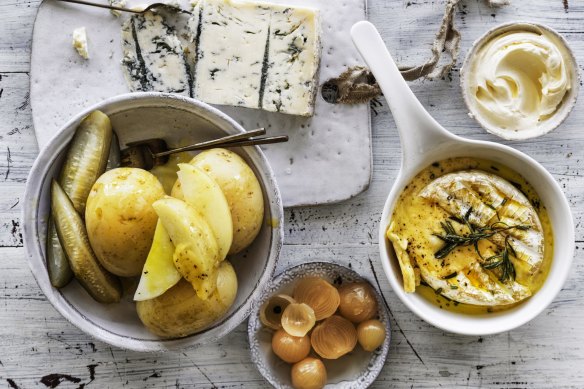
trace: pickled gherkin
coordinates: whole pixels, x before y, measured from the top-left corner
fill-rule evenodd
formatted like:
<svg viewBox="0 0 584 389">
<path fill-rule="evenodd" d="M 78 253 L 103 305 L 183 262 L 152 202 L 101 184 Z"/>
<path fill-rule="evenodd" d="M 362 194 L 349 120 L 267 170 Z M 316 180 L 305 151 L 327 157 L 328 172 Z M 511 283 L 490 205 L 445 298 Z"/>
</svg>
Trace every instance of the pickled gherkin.
<svg viewBox="0 0 584 389">
<path fill-rule="evenodd" d="M 96 301 L 103 303 L 112 303 L 120 301 L 122 291 L 119 279 L 106 271 L 99 263 L 90 246 L 85 225 L 81 217 L 75 209 L 72 202 L 57 182 L 53 180 L 51 186 L 51 212 L 58 236 L 73 272 L 79 282 Z"/>
<path fill-rule="evenodd" d="M 61 169 L 59 180 L 61 187 L 72 202 L 74 207 L 79 214 L 83 215 L 87 198 L 92 186 L 97 179 L 105 170 L 109 155 L 116 156 L 119 152 L 119 145 L 116 152 L 115 147 L 110 147 L 117 138 L 112 136 L 113 132 L 109 118 L 103 113 L 99 111 L 94 111 L 83 119 L 76 131 L 74 136 L 70 143 L 64 163 Z M 72 277 L 71 269 L 55 230 L 50 221 L 47 239 L 47 266 L 49 270 L 49 276 L 52 286 L 59 288 L 66 286 Z"/>
</svg>

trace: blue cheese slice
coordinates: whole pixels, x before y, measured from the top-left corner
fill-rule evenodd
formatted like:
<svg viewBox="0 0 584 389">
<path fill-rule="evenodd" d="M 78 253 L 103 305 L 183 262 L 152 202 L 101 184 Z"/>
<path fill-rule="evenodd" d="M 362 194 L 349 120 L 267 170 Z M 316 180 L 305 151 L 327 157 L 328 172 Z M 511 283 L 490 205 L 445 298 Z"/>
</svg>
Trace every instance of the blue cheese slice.
<svg viewBox="0 0 584 389">
<path fill-rule="evenodd" d="M 195 7 L 188 25 L 191 35 L 195 60 L 194 69 L 194 97 L 211 104 L 240 106 L 309 117 L 313 114 L 320 54 L 319 24 L 318 11 L 313 9 L 292 7 L 260 2 L 225 0 L 200 0 Z"/>
<path fill-rule="evenodd" d="M 320 55 L 319 24 L 318 14 L 313 9 L 272 6 L 270 26 L 269 49 L 267 57 L 268 62 L 261 106 L 263 110 L 306 116 L 313 115 L 315 93 L 318 86 L 317 79 Z"/>
<path fill-rule="evenodd" d="M 141 15 L 132 16 L 122 26 L 122 45 L 124 56 L 122 61 L 124 74 L 131 91 L 154 91 L 180 94 L 190 96 L 192 92 L 192 85 L 189 68 L 182 45 L 173 28 L 167 24 L 161 16 L 151 12 L 147 12 Z"/>
<path fill-rule="evenodd" d="M 264 57 L 268 36 L 271 11 L 269 7 L 249 2 L 236 3 L 230 0 L 200 0 L 193 12 L 194 15 L 189 25 L 194 33 L 195 53 L 196 59 L 194 77 L 195 84 L 194 97 L 211 104 L 229 105 L 256 108 L 260 108 L 260 95 Z"/>
</svg>

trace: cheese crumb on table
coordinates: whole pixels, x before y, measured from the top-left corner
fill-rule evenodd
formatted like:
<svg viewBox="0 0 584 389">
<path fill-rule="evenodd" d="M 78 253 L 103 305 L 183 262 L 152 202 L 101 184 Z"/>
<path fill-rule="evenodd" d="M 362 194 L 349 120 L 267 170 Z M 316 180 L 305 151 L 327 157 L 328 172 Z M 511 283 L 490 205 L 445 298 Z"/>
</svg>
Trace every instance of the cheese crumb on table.
<svg viewBox="0 0 584 389">
<path fill-rule="evenodd" d="M 109 4 L 112 6 L 118 7 L 125 8 L 127 3 L 126 0 L 109 0 Z M 110 11 L 113 16 L 119 17 L 121 14 L 121 12 L 117 10 L 111 9 Z"/>
<path fill-rule="evenodd" d="M 72 45 L 77 51 L 80 56 L 85 59 L 89 59 L 88 47 L 87 36 L 85 27 L 78 27 L 73 32 L 73 40 Z"/>
</svg>

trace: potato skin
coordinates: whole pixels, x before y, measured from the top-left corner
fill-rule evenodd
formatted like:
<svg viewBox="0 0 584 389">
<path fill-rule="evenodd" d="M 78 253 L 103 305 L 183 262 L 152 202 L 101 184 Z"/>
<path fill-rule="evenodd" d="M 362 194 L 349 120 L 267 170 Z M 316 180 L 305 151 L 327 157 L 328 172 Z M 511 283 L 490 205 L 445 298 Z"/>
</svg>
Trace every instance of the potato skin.
<svg viewBox="0 0 584 389">
<path fill-rule="evenodd" d="M 163 187 L 155 176 L 145 170 L 134 168 L 117 168 L 104 173 L 94 184 L 88 197 L 85 218 L 86 225 L 91 246 L 99 261 L 108 271 L 119 276 L 127 277 L 140 275 L 151 246 L 158 217 L 151 204 L 165 195 Z"/>
<path fill-rule="evenodd" d="M 215 180 L 222 190 L 227 200 L 231 213 L 233 224 L 233 241 L 229 254 L 234 254 L 241 251 L 251 244 L 261 229 L 264 215 L 264 206 L 263 195 L 259 181 L 252 170 L 242 158 L 234 152 L 225 149 L 217 148 L 204 151 L 193 158 L 189 163 L 207 172 Z"/>
<path fill-rule="evenodd" d="M 201 300 L 197 295 L 191 284 L 184 279 L 160 296 L 150 300 L 138 301 L 136 305 L 138 316 L 145 326 L 153 333 L 164 338 L 174 338 L 187 336 L 198 332 L 207 327 L 225 314 L 234 302 L 237 292 L 237 279 L 234 269 L 228 260 L 224 260 L 217 270 L 217 288 L 207 300 Z"/>
</svg>

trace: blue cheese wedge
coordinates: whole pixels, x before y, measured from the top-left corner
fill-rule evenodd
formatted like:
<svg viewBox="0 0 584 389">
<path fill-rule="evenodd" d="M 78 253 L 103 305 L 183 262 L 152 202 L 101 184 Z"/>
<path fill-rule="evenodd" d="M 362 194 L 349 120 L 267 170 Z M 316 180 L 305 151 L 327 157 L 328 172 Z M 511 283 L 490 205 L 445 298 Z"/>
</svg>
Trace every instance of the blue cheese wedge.
<svg viewBox="0 0 584 389">
<path fill-rule="evenodd" d="M 164 22 L 163 17 L 149 11 L 141 15 L 132 16 L 122 26 L 122 45 L 124 56 L 122 62 L 124 74 L 131 91 L 154 91 L 180 94 L 190 96 L 192 95 L 192 85 L 189 68 L 182 45 L 173 28 Z"/>
<path fill-rule="evenodd" d="M 314 9 L 291 7 L 261 2 L 226 0 L 200 0 L 195 7 L 189 25 L 195 55 L 194 74 L 194 97 L 211 104 L 230 105 L 311 117 L 314 111 L 314 99 L 318 84 L 317 78 L 320 59 L 320 36 L 318 11 Z"/>
<path fill-rule="evenodd" d="M 253 108 L 260 108 L 262 75 L 264 60 L 264 53 L 266 49 L 271 11 L 269 7 L 250 2 L 238 3 L 228 0 L 201 0 L 194 9 L 192 21 L 189 25 L 194 32 L 195 52 L 196 59 L 194 77 L 195 84 L 194 97 L 211 104 L 229 105 Z"/>
<path fill-rule="evenodd" d="M 88 44 L 86 31 L 85 27 L 81 27 L 73 30 L 73 40 L 72 44 L 75 49 L 80 56 L 85 59 L 89 59 Z"/>
<path fill-rule="evenodd" d="M 269 48 L 267 58 L 266 76 L 263 88 L 263 94 L 260 108 L 268 111 L 307 116 L 311 116 L 313 112 L 315 93 L 317 86 L 317 78 L 320 54 L 319 24 L 318 15 L 314 10 L 306 8 L 295 8 L 276 6 L 272 6 L 270 26 Z"/>
</svg>

